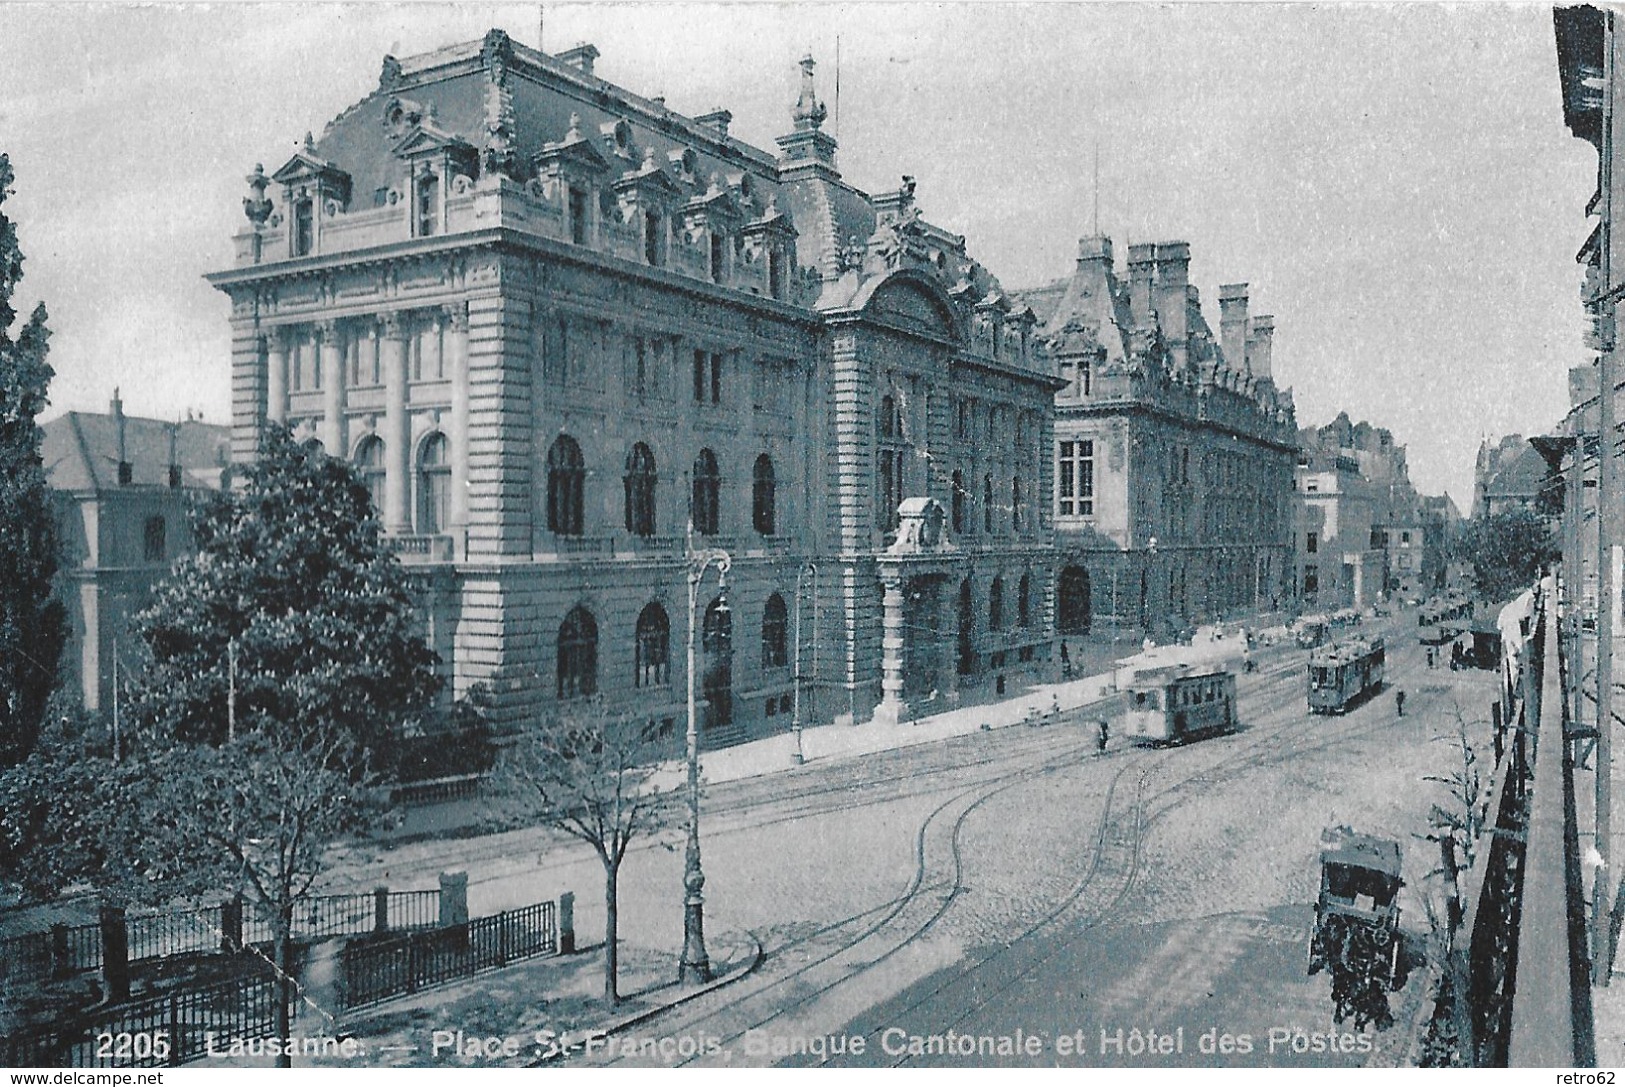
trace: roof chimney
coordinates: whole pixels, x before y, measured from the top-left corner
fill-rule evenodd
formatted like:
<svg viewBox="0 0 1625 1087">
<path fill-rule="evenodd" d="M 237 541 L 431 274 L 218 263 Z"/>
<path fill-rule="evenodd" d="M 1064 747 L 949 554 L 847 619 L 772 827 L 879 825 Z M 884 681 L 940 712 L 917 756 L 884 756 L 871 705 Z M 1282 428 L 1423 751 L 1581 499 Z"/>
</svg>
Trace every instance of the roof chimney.
<svg viewBox="0 0 1625 1087">
<path fill-rule="evenodd" d="M 1078 264 L 1103 262 L 1109 270 L 1114 264 L 1114 258 L 1111 238 L 1097 235 L 1079 238 Z"/>
<path fill-rule="evenodd" d="M 1257 380 L 1273 380 L 1271 361 L 1273 326 L 1273 315 L 1260 315 L 1251 319 L 1251 348 L 1248 358 L 1249 370 Z"/>
<path fill-rule="evenodd" d="M 180 424 L 176 422 L 167 426 L 168 448 L 168 485 L 172 488 L 179 488 L 181 481 L 181 470 L 178 458 L 178 439 Z"/>
<path fill-rule="evenodd" d="M 572 48 L 556 55 L 556 59 L 578 69 L 584 74 L 590 76 L 594 74 L 594 60 L 601 55 L 598 50 L 590 43 L 581 42 Z"/>
<path fill-rule="evenodd" d="M 1155 247 L 1156 305 L 1164 338 L 1173 354 L 1175 370 L 1182 369 L 1186 363 L 1188 284 L 1189 244 L 1182 242 L 1159 243 Z"/>
<path fill-rule="evenodd" d="M 1247 330 L 1248 284 L 1244 283 L 1220 285 L 1219 292 L 1221 342 L 1227 368 L 1239 373 L 1251 373 L 1247 355 Z"/>
<path fill-rule="evenodd" d="M 117 478 L 120 486 L 130 485 L 132 479 L 132 467 L 127 457 L 126 421 L 120 397 L 119 388 L 115 387 L 110 409 L 115 426 L 117 463 Z"/>
<path fill-rule="evenodd" d="M 721 107 L 715 107 L 712 111 L 694 118 L 696 123 L 714 129 L 722 138 L 727 138 L 729 134 L 729 126 L 733 118 L 731 112 Z"/>
<path fill-rule="evenodd" d="M 1136 326 L 1151 327 L 1152 302 L 1151 297 L 1154 269 L 1154 245 L 1147 243 L 1129 246 L 1128 264 L 1130 276 L 1130 300 L 1132 316 Z"/>
</svg>

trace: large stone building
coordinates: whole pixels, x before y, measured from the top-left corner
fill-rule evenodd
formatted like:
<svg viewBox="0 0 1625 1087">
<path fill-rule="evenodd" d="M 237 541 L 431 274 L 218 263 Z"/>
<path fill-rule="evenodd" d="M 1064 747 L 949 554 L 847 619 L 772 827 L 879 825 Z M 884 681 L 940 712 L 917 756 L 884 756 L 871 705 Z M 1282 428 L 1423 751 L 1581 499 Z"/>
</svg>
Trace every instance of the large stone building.
<svg viewBox="0 0 1625 1087">
<path fill-rule="evenodd" d="M 1276 388 L 1271 367 L 1273 317 L 1249 316 L 1246 284 L 1220 287 L 1221 327 L 1216 335 L 1203 316 L 1198 289 L 1188 282 L 1189 246 L 1181 242 L 1130 246 L 1126 280 L 1119 276 L 1109 238 L 1085 237 L 1071 277 L 1020 295 L 1039 318 L 1038 337 L 1054 358 L 1063 387 L 1056 397 L 1054 510 L 1057 536 L 1058 628 L 1063 635 L 1133 628 L 1161 635 L 1192 623 L 1275 608 L 1289 593 L 1292 483 L 1296 430 L 1291 393 Z"/>
<path fill-rule="evenodd" d="M 81 696 L 86 709 L 111 711 L 116 657 L 127 670 L 136 660 L 129 621 L 148 604 L 152 588 L 177 558 L 191 550 L 188 503 L 219 487 L 229 468 L 228 428 L 191 420 L 173 423 L 125 416 L 116 390 L 108 414 L 70 412 L 43 425 L 42 455 L 58 528 L 60 594 L 69 618 L 69 641 L 62 658 L 67 687 Z"/>
<path fill-rule="evenodd" d="M 1543 512 L 1541 497 L 1549 471 L 1547 461 L 1522 435 L 1512 434 L 1502 438 L 1499 443 L 1482 442 L 1476 458 L 1472 514 L 1474 518 L 1496 515 L 1519 509 Z"/>
<path fill-rule="evenodd" d="M 389 543 L 421 573 L 433 640 L 459 693 L 486 681 L 511 720 L 594 693 L 681 728 L 686 687 L 684 640 L 697 624 L 706 743 L 725 742 L 787 725 L 799 661 L 808 717 L 858 720 L 914 714 L 1001 692 L 1047 669 L 1052 637 L 1051 425 L 1056 381 L 1033 336 L 1033 315 L 1011 303 L 958 237 L 920 218 L 912 181 L 874 197 L 843 181 L 807 57 L 789 131 L 772 154 L 733 137 L 724 108 L 691 118 L 598 78 L 590 44 L 549 56 L 493 31 L 482 40 L 383 64 L 379 85 L 271 174 L 254 170 L 233 268 L 208 278 L 231 297 L 234 455 L 249 459 L 268 421 L 353 461 L 372 484 Z M 725 595 L 712 567 L 689 614 L 688 554 L 722 547 L 732 556 Z"/>
</svg>

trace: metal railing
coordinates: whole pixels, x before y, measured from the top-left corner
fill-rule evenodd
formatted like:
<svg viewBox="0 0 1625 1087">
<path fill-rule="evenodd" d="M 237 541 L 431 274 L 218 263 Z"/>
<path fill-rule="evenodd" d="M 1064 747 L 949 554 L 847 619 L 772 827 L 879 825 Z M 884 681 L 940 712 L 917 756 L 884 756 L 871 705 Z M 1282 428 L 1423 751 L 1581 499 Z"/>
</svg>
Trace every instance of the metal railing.
<svg viewBox="0 0 1625 1087">
<path fill-rule="evenodd" d="M 437 985 L 526 958 L 558 952 L 556 902 L 548 901 L 460 924 L 442 927 L 378 942 L 352 944 L 340 954 L 340 1004 L 346 1008 L 362 1006 Z"/>
<path fill-rule="evenodd" d="M 234 1039 L 249 1040 L 271 1037 L 275 1032 L 278 983 L 269 976 L 254 976 L 202 987 L 183 988 L 128 1003 L 99 1016 L 88 1016 L 75 1023 L 57 1025 L 48 1030 L 0 1037 L 0 1065 L 11 1067 L 156 1067 L 183 1064 L 206 1056 L 211 1040 L 217 1052 L 227 1050 Z"/>
</svg>

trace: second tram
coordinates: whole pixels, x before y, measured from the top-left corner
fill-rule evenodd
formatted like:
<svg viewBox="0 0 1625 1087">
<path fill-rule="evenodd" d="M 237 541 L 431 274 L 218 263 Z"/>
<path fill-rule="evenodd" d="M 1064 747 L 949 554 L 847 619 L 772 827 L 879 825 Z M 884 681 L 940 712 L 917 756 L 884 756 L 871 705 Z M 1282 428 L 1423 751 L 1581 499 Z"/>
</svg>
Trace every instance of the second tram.
<svg viewBox="0 0 1625 1087">
<path fill-rule="evenodd" d="M 1127 689 L 1127 707 L 1124 717 L 1124 731 L 1129 738 L 1140 743 L 1173 743 L 1237 727 L 1235 673 L 1224 667 L 1184 664 L 1141 673 Z"/>
<path fill-rule="evenodd" d="M 1383 684 L 1385 669 L 1385 646 L 1381 637 L 1356 637 L 1340 641 L 1312 652 L 1308 663 L 1308 707 L 1312 713 L 1336 714 L 1345 712 L 1363 699 L 1377 692 Z"/>
</svg>

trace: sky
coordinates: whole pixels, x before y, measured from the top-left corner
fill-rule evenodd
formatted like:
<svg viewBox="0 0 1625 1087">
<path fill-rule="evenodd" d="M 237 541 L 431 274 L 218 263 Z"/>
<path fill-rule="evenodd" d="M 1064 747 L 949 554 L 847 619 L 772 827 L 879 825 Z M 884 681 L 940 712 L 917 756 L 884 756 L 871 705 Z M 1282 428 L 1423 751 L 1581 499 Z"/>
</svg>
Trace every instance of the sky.
<svg viewBox="0 0 1625 1087">
<path fill-rule="evenodd" d="M 1467 513 L 1480 440 L 1550 430 L 1567 408 L 1567 368 L 1585 362 L 1576 253 L 1591 228 L 1582 212 L 1596 184 L 1596 152 L 1563 128 L 1550 5 L 992 4 L 317 4 L 145 6 L 0 3 L 0 135 L 17 177 L 6 206 L 26 255 L 19 310 L 43 298 L 50 312 L 53 411 L 105 411 L 117 385 L 130 415 L 229 420 L 228 301 L 200 278 L 229 266 L 250 170 L 279 168 L 304 138 L 376 87 L 381 60 L 481 37 L 492 26 L 553 53 L 590 40 L 600 51 L 596 74 L 690 116 L 720 105 L 733 112 L 732 134 L 764 149 L 789 128 L 802 54 L 813 53 L 843 176 L 872 193 L 913 175 L 923 216 L 957 233 L 1010 290 L 1067 276 L 1080 238 L 1098 229 L 1114 238 L 1121 266 L 1129 242 L 1183 240 L 1192 244 L 1191 277 L 1216 328 L 1219 284 L 1250 282 L 1251 313 L 1275 315 L 1275 380 L 1294 389 L 1299 425 L 1322 425 L 1341 411 L 1390 429 L 1407 449 L 1413 482 L 1427 494 L 1448 490 Z"/>
</svg>

